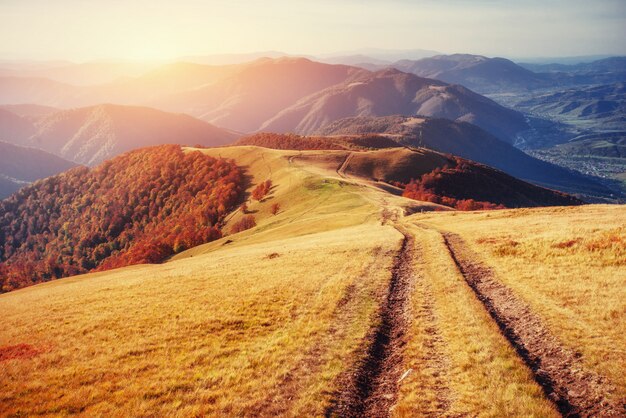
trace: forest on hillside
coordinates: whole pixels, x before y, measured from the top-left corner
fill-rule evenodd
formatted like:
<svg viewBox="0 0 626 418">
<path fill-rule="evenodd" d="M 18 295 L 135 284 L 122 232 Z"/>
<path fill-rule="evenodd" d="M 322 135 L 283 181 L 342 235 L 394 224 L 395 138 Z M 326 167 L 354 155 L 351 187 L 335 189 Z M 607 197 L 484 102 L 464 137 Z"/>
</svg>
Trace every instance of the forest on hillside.
<svg viewBox="0 0 626 418">
<path fill-rule="evenodd" d="M 37 283 L 96 270 L 103 270 L 140 263 L 155 263 L 186 249 L 221 237 L 221 224 L 225 216 L 239 203 L 242 192 L 243 173 L 232 161 L 207 156 L 199 152 L 184 153 L 178 145 L 166 145 L 133 151 L 108 161 L 95 168 L 78 167 L 62 174 L 37 182 L 0 203 L 0 293 Z"/>
<path fill-rule="evenodd" d="M 510 208 L 560 205 L 580 205 L 582 201 L 572 196 L 552 190 L 535 186 L 512 177 L 502 172 L 480 164 L 473 163 L 458 157 L 450 156 L 450 162 L 444 166 L 438 167 L 416 179 L 411 179 L 408 183 L 394 182 L 391 183 L 403 189 L 403 196 L 417 200 L 435 203 L 466 211 L 471 210 L 484 210 Z"/>
<path fill-rule="evenodd" d="M 379 135 L 357 135 L 321 136 L 304 136 L 291 133 L 283 134 L 266 132 L 256 133 L 256 134 L 239 139 L 235 145 L 246 145 L 257 146 L 274 149 L 291 150 L 361 150 L 389 148 L 401 146 L 391 138 Z"/>
</svg>

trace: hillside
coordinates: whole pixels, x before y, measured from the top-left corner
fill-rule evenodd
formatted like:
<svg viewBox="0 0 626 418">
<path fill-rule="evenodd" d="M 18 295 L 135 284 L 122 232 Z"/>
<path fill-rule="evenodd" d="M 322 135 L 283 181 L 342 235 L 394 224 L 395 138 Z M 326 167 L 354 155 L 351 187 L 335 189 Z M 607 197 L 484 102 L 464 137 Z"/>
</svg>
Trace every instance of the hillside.
<svg viewBox="0 0 626 418">
<path fill-rule="evenodd" d="M 31 122 L 12 112 L 11 111 L 0 108 L 0 141 L 12 142 L 26 138 L 33 134 L 35 132 L 35 128 Z"/>
<path fill-rule="evenodd" d="M 561 84 L 578 85 L 609 84 L 623 82 L 626 80 L 626 57 L 622 56 L 615 56 L 589 62 L 585 62 L 574 64 L 536 64 L 520 63 L 520 66 L 535 72 L 544 72 L 549 74 Z"/>
<path fill-rule="evenodd" d="M 2 181 L 0 184 L 0 199 L 4 199 L 14 192 L 34 181 L 60 173 L 76 166 L 76 164 L 41 150 L 33 148 L 23 147 L 0 141 L 0 178 Z"/>
<path fill-rule="evenodd" d="M 412 73 L 421 77 L 432 78 L 454 84 L 460 84 L 470 89 L 483 94 L 506 91 L 524 91 L 551 86 L 551 79 L 542 74 L 538 74 L 520 66 L 505 58 L 490 58 L 482 56 L 466 54 L 454 54 L 452 55 L 439 55 L 418 60 L 403 60 L 393 63 L 392 67 L 402 71 Z"/>
<path fill-rule="evenodd" d="M 600 125 L 604 129 L 624 129 L 626 125 L 626 82 L 613 84 L 571 89 L 538 95 L 518 103 L 515 107 L 527 112 L 556 118 L 578 124 L 585 120 L 592 120 Z"/>
<path fill-rule="evenodd" d="M 264 122 L 300 99 L 321 90 L 353 78 L 367 71 L 344 65 L 328 65 L 301 58 L 286 58 L 260 59 L 247 64 L 231 75 L 213 84 L 192 89 L 167 96 L 149 103 L 153 106 L 173 111 L 185 112 L 223 127 L 242 132 L 250 132 L 258 130 Z"/>
<path fill-rule="evenodd" d="M 35 123 L 36 131 L 32 136 L 23 139 L 20 143 L 41 148 L 81 164 L 94 165 L 114 156 L 133 149 L 149 146 L 174 143 L 190 145 L 215 146 L 226 144 L 235 140 L 236 134 L 216 127 L 187 115 L 168 113 L 149 108 L 106 104 L 97 106 L 60 111 L 41 118 Z"/>
<path fill-rule="evenodd" d="M 362 150 L 398 147 L 399 143 L 392 138 L 385 136 L 373 134 L 369 135 L 347 135 L 325 136 L 303 136 L 295 134 L 257 133 L 252 135 L 243 137 L 236 141 L 234 145 L 246 146 L 255 146 L 281 150 Z"/>
<path fill-rule="evenodd" d="M 576 138 L 566 143 L 558 145 L 553 149 L 571 156 L 587 156 L 602 157 L 626 159 L 626 132 L 609 132 L 605 133 L 584 135 Z"/>
<path fill-rule="evenodd" d="M 395 116 L 384 118 L 364 118 L 346 119 L 329 126 L 343 132 L 328 136 L 302 136 L 291 134 L 261 133 L 239 139 L 235 145 L 250 145 L 282 150 L 344 150 L 359 151 L 395 148 L 399 146 L 421 147 L 456 155 L 470 154 L 483 164 L 490 154 L 504 157 L 499 162 L 509 174 L 517 168 L 524 167 L 530 171 L 517 170 L 556 188 L 569 186 L 580 192 L 587 183 L 589 191 L 610 195 L 610 190 L 603 190 L 601 185 L 547 163 L 535 159 L 496 139 L 470 124 L 463 124 L 460 129 L 446 131 L 452 125 L 459 124 L 445 120 L 421 119 Z M 536 198 L 529 197 L 537 190 L 525 183 L 485 166 L 448 155 L 443 161 L 429 169 L 448 167 L 442 174 L 450 174 L 460 186 L 450 187 L 450 179 L 440 179 L 449 185 L 442 188 L 455 191 L 451 194 L 458 200 L 479 198 L 483 201 L 496 202 L 507 207 L 578 204 L 578 199 L 560 198 L 552 199 L 553 191 Z M 390 183 L 400 183 L 404 186 L 412 179 L 417 179 L 427 173 L 413 169 L 409 163 L 404 174 L 397 173 L 383 176 L 369 172 L 365 177 L 374 178 Z M 371 155 L 368 165 L 371 169 L 380 166 L 395 167 L 395 163 L 387 159 L 385 151 L 363 155 Z M 487 141 L 483 142 L 468 135 L 464 128 L 487 135 Z M 426 154 L 439 155 L 428 150 L 422 150 L 413 156 L 419 160 Z M 466 165 L 471 164 L 471 174 L 454 169 Z M 352 156 L 344 166 L 344 174 L 349 172 L 350 166 L 355 160 Z M 391 155 L 399 155 L 406 151 L 394 150 Z M 369 134 L 361 134 L 359 129 L 354 130 L 350 127 L 358 127 Z M 485 188 L 485 183 L 490 183 L 491 194 Z M 423 130 L 413 130 L 419 125 L 423 126 Z M 441 188 L 433 194 L 442 195 Z M 544 169 L 532 172 L 533 167 Z M 416 168 L 422 163 L 415 162 Z M 468 177 L 474 178 L 466 183 Z"/>
<path fill-rule="evenodd" d="M 41 282 L 97 269 L 101 270 L 139 263 L 162 261 L 165 257 L 202 243 L 221 237 L 220 225 L 226 215 L 239 200 L 243 180 L 241 171 L 235 164 L 222 159 L 210 158 L 198 153 L 183 153 L 179 146 L 169 145 L 130 152 L 91 169 L 80 167 L 38 182 L 21 190 L 0 203 L 0 241 L 4 244 L 0 249 L 0 290 L 4 292 Z"/>
<path fill-rule="evenodd" d="M 419 200 L 442 204 L 464 210 L 492 209 L 510 207 L 531 207 L 577 205 L 584 203 L 579 199 L 547 189 L 537 187 L 514 178 L 504 173 L 485 166 L 455 157 L 444 166 L 422 176 L 405 184 L 403 196 Z"/>
<path fill-rule="evenodd" d="M 98 269 L 103 269 L 148 261 L 156 262 L 174 253 L 221 236 L 220 224 L 240 199 L 240 190 L 246 172 L 223 160 L 203 159 L 197 153 L 183 154 L 177 146 L 170 145 L 131 152 L 104 163 L 91 170 L 81 167 L 27 187 L 3 202 L 0 208 L 0 236 L 5 244 L 2 250 L 4 289 L 8 290 L 30 284 Z M 288 150 L 290 164 L 298 164 L 305 170 L 335 172 L 340 178 L 353 179 L 376 189 L 380 199 L 389 193 L 460 209 L 562 205 L 577 205 L 583 202 L 569 196 L 523 182 L 491 168 L 425 149 L 388 148 L 374 151 L 322 150 L 299 154 Z M 273 188 L 271 184 L 260 196 L 251 193 L 253 200 L 262 201 Z M 230 147 L 214 149 L 218 156 L 228 156 Z M 234 231 L 242 227 L 229 224 L 229 230 Z M 415 191 L 419 184 L 424 193 L 417 195 Z M 246 209 L 240 209 L 241 215 L 245 215 Z"/>
<path fill-rule="evenodd" d="M 46 106 L 34 104 L 16 104 L 14 105 L 0 105 L 0 110 L 5 110 L 15 114 L 28 120 L 30 120 L 56 112 L 60 110 L 60 109 L 49 106 Z"/>
<path fill-rule="evenodd" d="M 245 146 L 200 150 L 209 156 L 231 158 L 251 176 L 246 193 L 270 178 L 273 184 L 265 200 L 248 199 L 247 215 L 238 210 L 225 219 L 224 232 L 249 214 L 255 217 L 257 226 L 180 253 L 163 265 L 142 265 L 59 280 L 0 295 L 0 312 L 7 326 L 0 331 L 0 356 L 6 377 L 0 399 L 8 414 L 53 413 L 172 415 L 386 415 L 391 407 L 398 416 L 558 416 L 569 413 L 592 415 L 619 410 L 626 388 L 619 346 L 624 346 L 623 287 L 621 234 L 624 207 L 599 205 L 478 212 L 431 212 L 440 205 L 406 199 L 384 191 L 377 182 L 362 176 L 369 164 L 354 164 L 355 176 L 341 170 L 349 151 L 284 151 Z M 502 332 L 497 324 L 505 324 L 512 334 Z M 280 203 L 280 210 L 272 215 L 273 204 Z M 387 163 L 377 169 L 385 176 Z"/>
<path fill-rule="evenodd" d="M 263 125 L 260 130 L 282 132 L 291 131 L 303 134 L 312 133 L 337 120 L 348 117 L 365 116 L 416 115 L 442 118 L 473 123 L 502 139 L 511 142 L 517 133 L 528 128 L 522 114 L 505 108 L 486 98 L 458 85 L 448 85 L 442 82 L 418 77 L 395 70 L 386 70 L 368 74 L 356 80 L 334 86 L 305 98 L 294 105 L 282 111 Z"/>
<path fill-rule="evenodd" d="M 463 122 L 455 122 L 443 119 L 399 116 L 389 116 L 387 117 L 365 117 L 347 118 L 334 122 L 317 132 L 323 135 L 384 135 L 394 139 L 398 143 L 415 147 L 423 147 L 458 156 L 497 168 L 511 175 L 527 181 L 570 193 L 580 194 L 591 198 L 606 197 L 615 193 L 592 178 L 537 159 L 500 140 L 477 126 Z"/>
<path fill-rule="evenodd" d="M 0 104 L 37 103 L 35 104 L 57 107 L 62 107 L 75 105 L 80 95 L 81 88 L 67 84 L 61 83 L 44 78 L 22 77 L 7 76 L 5 77 L 0 77 Z"/>
<path fill-rule="evenodd" d="M 523 182 L 495 169 L 470 161 L 424 149 L 394 148 L 363 153 L 359 152 L 351 153 L 339 170 L 340 174 L 373 179 L 405 188 L 403 196 L 423 201 L 428 201 L 458 208 L 462 208 L 457 201 L 472 200 L 507 207 L 524 207 L 562 205 L 579 205 L 581 201 L 570 196 Z M 448 204 L 445 198 L 451 199 Z"/>
</svg>

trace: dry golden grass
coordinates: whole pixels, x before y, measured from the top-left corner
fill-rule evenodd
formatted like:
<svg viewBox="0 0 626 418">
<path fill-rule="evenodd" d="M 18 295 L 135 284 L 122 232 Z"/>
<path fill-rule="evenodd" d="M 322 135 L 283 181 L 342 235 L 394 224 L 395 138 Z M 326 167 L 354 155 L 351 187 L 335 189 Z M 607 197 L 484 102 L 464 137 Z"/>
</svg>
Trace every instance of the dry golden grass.
<svg viewBox="0 0 626 418">
<path fill-rule="evenodd" d="M 3 363 L 0 400 L 5 414 L 62 414 L 79 412 L 89 415 L 152 415 L 243 414 L 293 412 L 321 414 L 330 397 L 335 378 L 349 363 L 345 362 L 367 332 L 375 312 L 379 296 L 389 277 L 388 270 L 399 243 L 399 234 L 391 228 L 369 225 L 307 236 L 307 240 L 291 239 L 216 251 L 211 254 L 157 266 L 141 266 L 49 283 L 0 296 L 0 310 L 4 323 L 0 346 L 23 343 L 46 348 L 46 352 L 28 360 L 11 360 Z"/>
<path fill-rule="evenodd" d="M 592 205 L 582 207 L 509 210 L 477 213 L 462 213 L 414 216 L 418 221 L 443 229 L 459 233 L 479 256 L 494 269 L 498 278 L 522 298 L 538 314 L 543 318 L 553 334 L 568 347 L 581 354 L 582 361 L 589 369 L 608 378 L 615 388 L 612 395 L 618 399 L 626 397 L 626 268 L 626 206 Z"/>
<path fill-rule="evenodd" d="M 2 413 L 53 415 L 72 413 L 109 416 L 139 415 L 256 414 L 321 414 L 330 400 L 339 374 L 351 365 L 352 352 L 357 349 L 376 318 L 376 311 L 389 279 L 392 260 L 399 247 L 400 234 L 390 226 L 380 226 L 378 201 L 386 193 L 324 176 L 324 167 L 307 172 L 288 159 L 289 153 L 244 147 L 218 150 L 247 165 L 254 184 L 270 177 L 275 185 L 267 200 L 249 205 L 258 220 L 258 227 L 188 251 L 165 265 L 140 266 L 60 280 L 0 296 L 0 311 L 5 325 L 0 333 L 0 347 L 26 343 L 44 352 L 30 359 L 5 360 L 0 378 Z M 269 209 L 273 202 L 281 203 L 281 212 L 273 217 Z M 407 204 L 415 204 L 405 199 L 391 197 Z"/>
</svg>

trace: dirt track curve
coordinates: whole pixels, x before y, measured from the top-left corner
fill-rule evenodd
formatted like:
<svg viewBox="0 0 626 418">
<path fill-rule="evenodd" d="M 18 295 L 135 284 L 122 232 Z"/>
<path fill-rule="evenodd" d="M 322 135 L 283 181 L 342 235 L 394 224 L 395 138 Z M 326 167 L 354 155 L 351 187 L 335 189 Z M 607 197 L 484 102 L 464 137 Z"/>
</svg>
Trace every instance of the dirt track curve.
<svg viewBox="0 0 626 418">
<path fill-rule="evenodd" d="M 414 238 L 410 234 L 400 231 L 404 236 L 403 242 L 394 264 L 386 298 L 380 312 L 380 324 L 370 332 L 367 340 L 369 344 L 365 351 L 365 356 L 330 409 L 326 412 L 326 416 L 357 417 L 385 417 L 390 415 L 390 410 L 397 400 L 398 382 L 402 373 L 402 356 L 408 322 L 408 307 L 413 278 L 412 261 Z"/>
<path fill-rule="evenodd" d="M 475 254 L 471 253 L 461 238 L 457 234 L 444 233 L 443 238 L 452 258 L 469 285 L 497 323 L 504 335 L 529 367 L 538 383 L 542 386 L 548 398 L 555 402 L 562 415 L 569 417 L 626 417 L 624 406 L 611 403 L 606 397 L 610 389 L 607 382 L 601 377 L 584 371 L 584 367 L 574 352 L 562 346 L 525 303 L 515 296 L 511 290 L 494 279 L 492 271 L 486 266 L 477 261 Z"/>
<path fill-rule="evenodd" d="M 348 165 L 354 154 L 351 152 L 346 155 L 346 157 L 340 166 L 336 170 L 338 175 L 343 178 L 345 178 L 348 176 L 345 174 L 345 170 L 346 170 Z"/>
</svg>

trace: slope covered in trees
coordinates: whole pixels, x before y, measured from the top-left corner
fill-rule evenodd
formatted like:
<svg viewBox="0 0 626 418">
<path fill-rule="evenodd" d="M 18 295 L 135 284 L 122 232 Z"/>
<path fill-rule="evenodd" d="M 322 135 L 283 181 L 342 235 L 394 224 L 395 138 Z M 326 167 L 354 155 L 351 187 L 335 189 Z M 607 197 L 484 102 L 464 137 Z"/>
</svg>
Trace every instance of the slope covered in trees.
<svg viewBox="0 0 626 418">
<path fill-rule="evenodd" d="M 168 256 L 199 244 L 221 237 L 221 223 L 224 217 L 239 202 L 242 189 L 242 171 L 231 161 L 206 156 L 199 152 L 184 153 L 179 146 L 168 145 L 132 151 L 92 169 L 79 167 L 29 186 L 0 203 L 0 289 L 0 293 L 36 283 L 94 270 L 101 270 L 134 264 L 159 262 Z"/>
<path fill-rule="evenodd" d="M 274 133 L 258 133 L 253 135 L 242 138 L 237 141 L 234 145 L 248 145 L 257 146 L 274 149 L 293 150 L 356 150 L 375 149 L 397 147 L 398 143 L 391 138 L 380 135 L 344 135 L 328 137 L 322 136 L 303 136 L 290 133 L 286 134 Z"/>
<path fill-rule="evenodd" d="M 452 157 L 447 164 L 421 176 L 417 179 L 413 179 L 407 184 L 396 183 L 399 187 L 404 187 L 403 196 L 422 201 L 427 201 L 452 207 L 461 210 L 474 210 L 489 209 L 565 205 L 578 205 L 584 203 L 578 199 L 565 194 L 535 186 L 517 179 L 497 170 L 456 157 Z"/>
</svg>

